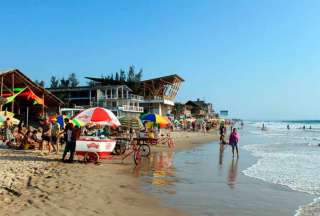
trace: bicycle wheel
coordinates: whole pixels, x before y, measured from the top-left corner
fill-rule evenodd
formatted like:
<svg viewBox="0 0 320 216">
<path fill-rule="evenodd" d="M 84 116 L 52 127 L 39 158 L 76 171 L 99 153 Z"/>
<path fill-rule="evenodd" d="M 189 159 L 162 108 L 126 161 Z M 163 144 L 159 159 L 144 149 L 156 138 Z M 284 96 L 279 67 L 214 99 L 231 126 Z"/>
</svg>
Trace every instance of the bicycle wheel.
<svg viewBox="0 0 320 216">
<path fill-rule="evenodd" d="M 141 164 L 142 157 L 140 151 L 138 150 L 139 151 L 135 151 L 133 156 L 134 158 L 135 165 L 137 165 Z"/>
<path fill-rule="evenodd" d="M 115 146 L 114 153 L 114 154 L 119 155 L 123 154 L 124 152 L 125 154 L 126 149 L 126 145 L 122 144 L 118 144 Z"/>
<path fill-rule="evenodd" d="M 150 155 L 151 151 L 150 146 L 146 144 L 142 144 L 140 145 L 138 150 L 140 151 L 141 156 L 146 157 Z"/>
</svg>

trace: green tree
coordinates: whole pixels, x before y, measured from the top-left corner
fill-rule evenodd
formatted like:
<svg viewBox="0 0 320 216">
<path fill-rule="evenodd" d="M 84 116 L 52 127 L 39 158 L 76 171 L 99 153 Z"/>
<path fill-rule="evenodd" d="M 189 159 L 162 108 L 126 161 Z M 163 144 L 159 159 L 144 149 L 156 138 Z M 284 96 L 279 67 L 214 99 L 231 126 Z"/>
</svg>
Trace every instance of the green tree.
<svg viewBox="0 0 320 216">
<path fill-rule="evenodd" d="M 92 80 L 91 80 L 87 82 L 87 85 L 91 87 L 93 87 L 97 84 Z"/>
<path fill-rule="evenodd" d="M 136 82 L 140 82 L 142 78 L 143 73 L 143 69 L 140 69 L 138 73 L 136 74 L 135 75 L 135 80 Z"/>
<path fill-rule="evenodd" d="M 50 88 L 55 88 L 59 87 L 59 80 L 54 76 L 52 76 L 50 80 L 51 84 L 50 82 Z"/>
<path fill-rule="evenodd" d="M 135 67 L 132 65 L 130 66 L 129 67 L 127 78 L 127 82 L 134 82 L 135 80 Z"/>
<path fill-rule="evenodd" d="M 77 78 L 75 73 L 72 73 L 70 74 L 68 79 L 70 83 L 70 87 L 77 87 L 79 84 L 79 82 Z"/>
<path fill-rule="evenodd" d="M 126 81 L 126 75 L 125 71 L 121 69 L 120 72 L 120 81 Z"/>
<path fill-rule="evenodd" d="M 70 80 L 68 79 L 62 78 L 60 81 L 60 86 L 58 87 L 63 88 L 69 88 L 70 86 Z"/>
<path fill-rule="evenodd" d="M 120 77 L 119 72 L 116 72 L 115 76 L 115 80 L 118 81 L 120 80 Z"/>
<path fill-rule="evenodd" d="M 45 82 L 42 80 L 35 80 L 35 83 L 43 87 L 45 86 Z"/>
</svg>

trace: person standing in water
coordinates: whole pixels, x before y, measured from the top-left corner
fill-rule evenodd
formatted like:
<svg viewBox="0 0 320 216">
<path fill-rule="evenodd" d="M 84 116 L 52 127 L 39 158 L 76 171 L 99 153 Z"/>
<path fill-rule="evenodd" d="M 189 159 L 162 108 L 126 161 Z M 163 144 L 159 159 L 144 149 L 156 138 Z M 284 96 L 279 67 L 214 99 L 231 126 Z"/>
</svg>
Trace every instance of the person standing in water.
<svg viewBox="0 0 320 216">
<path fill-rule="evenodd" d="M 288 131 L 290 129 L 290 125 L 288 123 L 287 127 Z"/>
<path fill-rule="evenodd" d="M 225 128 L 226 130 L 224 123 L 222 122 L 221 121 L 219 130 L 220 134 L 220 141 L 221 143 L 225 143 L 224 139 L 225 135 Z"/>
<path fill-rule="evenodd" d="M 232 153 L 234 158 L 234 149 L 236 149 L 237 157 L 239 157 L 238 144 L 240 137 L 239 133 L 238 133 L 236 128 L 233 128 L 233 130 L 231 134 L 230 135 L 229 140 L 229 144 L 230 144 L 232 148 Z"/>
</svg>

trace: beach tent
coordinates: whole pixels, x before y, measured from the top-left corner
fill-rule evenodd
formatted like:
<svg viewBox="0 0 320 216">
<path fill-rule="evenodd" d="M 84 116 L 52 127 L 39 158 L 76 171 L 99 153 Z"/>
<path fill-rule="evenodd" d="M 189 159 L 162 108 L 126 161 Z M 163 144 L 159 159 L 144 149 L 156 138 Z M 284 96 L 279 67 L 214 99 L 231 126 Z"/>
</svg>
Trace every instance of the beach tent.
<svg viewBox="0 0 320 216">
<path fill-rule="evenodd" d="M 166 125 L 170 124 L 170 122 L 168 118 L 155 114 L 145 114 L 141 116 L 141 119 L 143 122 L 148 121 L 154 122 L 154 123 L 162 125 Z"/>
<path fill-rule="evenodd" d="M 0 111 L 0 115 L 2 116 L 6 116 L 10 118 L 13 118 L 15 114 L 13 112 L 5 111 Z"/>
<path fill-rule="evenodd" d="M 64 128 L 64 120 L 68 118 L 69 119 L 70 119 L 70 123 L 71 123 L 76 126 L 82 127 L 85 126 L 85 123 L 78 119 L 72 119 L 71 120 L 69 116 L 65 115 L 60 115 L 56 117 L 51 117 L 49 118 L 50 122 L 52 120 L 58 121 L 56 122 L 61 126 L 59 127 Z"/>
<path fill-rule="evenodd" d="M 13 117 L 1 115 L 0 113 L 0 125 L 3 125 L 4 121 L 6 121 L 7 118 L 9 118 L 13 125 L 18 125 L 20 122 L 21 121 Z"/>
<path fill-rule="evenodd" d="M 132 117 L 124 116 L 120 118 L 119 119 L 119 120 L 121 124 L 121 126 L 134 129 L 142 129 L 143 127 L 143 125 L 140 119 L 136 117 Z"/>
</svg>

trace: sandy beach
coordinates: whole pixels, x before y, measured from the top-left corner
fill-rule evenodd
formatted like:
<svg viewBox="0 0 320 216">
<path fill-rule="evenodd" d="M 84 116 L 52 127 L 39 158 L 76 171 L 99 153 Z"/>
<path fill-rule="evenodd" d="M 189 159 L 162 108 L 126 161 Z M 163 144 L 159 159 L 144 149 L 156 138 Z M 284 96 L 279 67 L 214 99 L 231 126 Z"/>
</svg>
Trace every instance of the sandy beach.
<svg viewBox="0 0 320 216">
<path fill-rule="evenodd" d="M 39 152 L 23 151 L 16 151 L 4 149 L 0 151 L 1 156 L 1 191 L 0 214 L 3 215 L 160 215 L 185 215 L 182 211 L 164 206 L 159 199 L 142 192 L 139 188 L 139 179 L 133 176 L 134 168 L 131 158 L 123 163 L 116 161 L 103 161 L 100 165 L 75 163 L 73 164 L 63 164 L 59 162 L 60 156 L 55 155 L 43 156 Z M 175 138 L 176 146 L 175 151 L 179 151 L 185 149 L 189 149 L 197 145 L 207 143 L 217 139 L 217 133 L 213 132 L 205 135 L 200 133 L 182 132 L 174 132 L 173 137 Z M 166 147 L 159 146 L 152 149 L 154 151 L 171 151 Z"/>
</svg>

